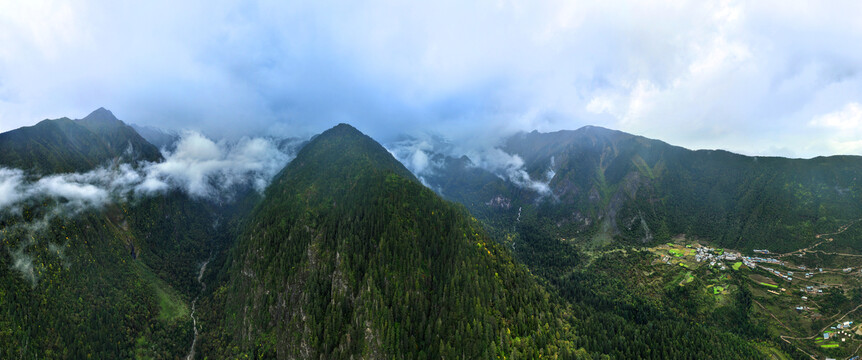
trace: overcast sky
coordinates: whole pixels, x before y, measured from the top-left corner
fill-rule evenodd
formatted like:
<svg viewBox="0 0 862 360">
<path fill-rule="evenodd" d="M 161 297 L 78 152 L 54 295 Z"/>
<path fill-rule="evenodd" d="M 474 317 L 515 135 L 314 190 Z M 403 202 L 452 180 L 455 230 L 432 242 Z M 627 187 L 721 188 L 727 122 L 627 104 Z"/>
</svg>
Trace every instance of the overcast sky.
<svg viewBox="0 0 862 360">
<path fill-rule="evenodd" d="M 0 132 L 31 124 L 45 118 L 80 118 L 102 105 L 127 122 L 199 130 L 215 136 L 312 133 L 345 121 L 383 141 L 402 132 L 433 131 L 460 140 L 515 131 L 574 129 L 590 124 L 626 131 L 690 148 L 721 148 L 748 154 L 806 157 L 841 153 L 862 155 L 862 1 L 650 1 L 369 1 L 364 3 L 343 1 L 88 1 L 0 0 Z"/>
</svg>

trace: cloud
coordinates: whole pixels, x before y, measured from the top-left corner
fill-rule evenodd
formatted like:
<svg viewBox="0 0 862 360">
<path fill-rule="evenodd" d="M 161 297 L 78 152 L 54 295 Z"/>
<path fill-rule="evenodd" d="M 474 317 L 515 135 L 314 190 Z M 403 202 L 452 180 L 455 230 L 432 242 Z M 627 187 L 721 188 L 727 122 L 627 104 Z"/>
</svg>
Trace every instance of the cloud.
<svg viewBox="0 0 862 360">
<path fill-rule="evenodd" d="M 233 187 L 244 184 L 249 184 L 259 191 L 263 191 L 271 178 L 292 158 L 291 154 L 284 153 L 271 140 L 260 138 L 243 138 L 234 143 L 224 141 L 217 143 L 196 132 L 189 131 L 183 134 L 174 151 L 165 153 L 165 161 L 148 165 L 145 170 L 145 180 L 138 189 L 144 192 L 164 191 L 171 185 L 183 189 L 193 197 L 222 197 Z"/>
<path fill-rule="evenodd" d="M 58 256 L 65 266 L 69 266 L 61 246 L 39 237 L 53 219 L 59 217 L 72 217 L 84 211 L 100 208 L 112 202 L 129 200 L 134 197 L 153 196 L 172 190 L 182 191 L 193 197 L 218 202 L 230 201 L 238 188 L 248 186 L 262 192 L 275 174 L 293 158 L 297 141 L 283 141 L 285 149 L 279 149 L 274 138 L 244 138 L 234 141 L 225 140 L 216 142 L 196 132 L 189 131 L 184 133 L 173 152 L 164 152 L 164 161 L 156 163 L 122 164 L 110 167 L 101 167 L 88 172 L 51 175 L 39 178 L 18 169 L 0 168 L 0 219 L 6 224 L 2 228 L 5 234 L 21 233 L 17 243 L 7 249 L 12 260 L 11 268 L 17 271 L 35 286 L 44 269 L 44 264 L 34 261 L 32 254 L 37 243 L 50 250 L 50 254 Z M 22 209 L 36 204 L 48 204 L 48 208 L 39 210 L 32 219 L 25 220 Z"/>
<path fill-rule="evenodd" d="M 590 1 L 440 1 L 417 3 L 377 0 L 356 4 L 325 0 L 312 2 L 235 1 L 231 0 L 174 2 L 165 0 L 127 4 L 37 0 L 0 5 L 0 113 L 3 131 L 44 118 L 83 114 L 105 105 L 131 122 L 167 128 L 194 128 L 211 135 L 237 137 L 295 128 L 315 134 L 339 122 L 349 122 L 376 138 L 387 142 L 403 131 L 428 130 L 443 133 L 457 141 L 462 132 L 484 137 L 521 130 L 553 131 L 593 124 L 648 136 L 691 148 L 722 148 L 754 154 L 769 154 L 774 149 L 793 148 L 801 157 L 834 153 L 827 143 L 838 133 L 826 131 L 810 136 L 807 124 L 813 117 L 862 98 L 862 27 L 857 19 L 862 7 L 858 1 L 807 2 L 801 1 Z"/>
<path fill-rule="evenodd" d="M 497 144 L 480 141 L 474 142 L 462 142 L 454 143 L 439 135 L 426 134 L 399 140 L 387 145 L 389 152 L 414 174 L 428 187 L 427 177 L 437 174 L 445 166 L 444 157 L 459 158 L 466 155 L 471 161 L 472 165 L 488 171 L 503 179 L 511 182 L 517 186 L 534 191 L 541 195 L 550 195 L 549 183 L 555 174 L 550 168 L 545 174 L 547 180 L 532 179 L 527 172 L 525 164 L 522 158 L 516 154 L 510 154 L 499 148 Z"/>
<path fill-rule="evenodd" d="M 441 150 L 432 145 L 432 140 L 409 137 L 392 143 L 386 146 L 388 151 L 424 183 L 425 183 L 424 177 L 434 173 L 437 169 L 443 165 L 441 161 L 435 161 L 431 159 L 433 155 Z"/>
<path fill-rule="evenodd" d="M 109 200 L 109 193 L 116 185 L 110 186 L 112 181 L 117 181 L 122 178 L 117 176 L 102 169 L 80 174 L 63 174 L 47 176 L 37 179 L 26 176 L 24 172 L 18 169 L 0 168 L 0 211 L 13 208 L 20 204 L 33 200 L 52 199 L 60 201 L 64 211 L 73 211 L 80 208 L 101 206 Z M 130 170 L 126 164 L 121 170 Z"/>
<path fill-rule="evenodd" d="M 813 126 L 820 127 L 831 128 L 844 131 L 862 129 L 862 106 L 857 102 L 852 102 L 845 105 L 842 109 L 829 113 L 815 117 L 809 124 Z"/>
<path fill-rule="evenodd" d="M 550 194 L 549 182 L 550 178 L 546 181 L 542 181 L 537 179 L 532 179 L 525 169 L 525 164 L 522 158 L 516 154 L 510 154 L 498 148 L 487 149 L 468 155 L 474 163 L 483 168 L 490 171 L 520 187 L 532 190 L 543 196 Z"/>
<path fill-rule="evenodd" d="M 109 168 L 102 167 L 85 173 L 67 173 L 35 178 L 18 169 L 0 168 L 0 211 L 11 210 L 29 202 L 45 199 L 57 200 L 62 213 L 74 214 L 81 210 L 100 207 L 112 201 L 126 199 L 130 196 L 148 196 L 174 189 L 181 190 L 194 197 L 219 201 L 230 200 L 234 190 L 241 186 L 250 186 L 262 192 L 272 178 L 294 155 L 278 148 L 274 139 L 256 138 L 243 138 L 237 141 L 222 141 L 217 143 L 196 132 L 185 132 L 178 143 L 175 151 L 164 153 L 164 161 L 156 163 L 143 162 L 134 167 L 130 164 L 122 164 Z"/>
<path fill-rule="evenodd" d="M 0 168 L 0 210 L 17 202 L 18 202 L 23 195 L 19 190 L 23 176 L 23 171 L 15 169 Z"/>
<path fill-rule="evenodd" d="M 85 176 L 65 175 L 50 176 L 39 180 L 28 192 L 38 195 L 54 198 L 62 199 L 74 204 L 77 207 L 95 207 L 100 206 L 106 203 L 108 199 L 108 191 L 91 184 L 83 182 L 90 180 L 86 173 Z"/>
<path fill-rule="evenodd" d="M 824 130 L 831 133 L 827 142 L 826 146 L 836 153 L 853 154 L 862 154 L 862 121 L 862 105 L 857 102 L 849 102 L 840 109 L 824 114 L 815 116 L 808 124 L 810 128 Z"/>
</svg>

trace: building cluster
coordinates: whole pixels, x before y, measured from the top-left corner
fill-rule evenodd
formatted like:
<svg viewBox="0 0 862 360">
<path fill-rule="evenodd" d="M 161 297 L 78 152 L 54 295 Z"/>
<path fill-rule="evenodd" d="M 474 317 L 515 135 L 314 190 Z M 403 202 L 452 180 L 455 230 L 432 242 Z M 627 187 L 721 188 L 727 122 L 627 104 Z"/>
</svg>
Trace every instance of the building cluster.
<svg viewBox="0 0 862 360">
<path fill-rule="evenodd" d="M 785 274 L 784 274 L 777 270 L 767 267 L 762 267 L 762 268 L 771 273 L 787 281 L 791 281 L 794 279 L 791 277 L 792 273 L 793 272 L 789 272 Z"/>
<path fill-rule="evenodd" d="M 813 286 L 806 286 L 805 288 L 801 288 L 800 290 L 806 293 L 813 294 L 818 294 L 823 293 L 823 291 L 818 285 L 817 287 Z M 807 299 L 807 297 L 803 297 L 803 299 Z"/>
<path fill-rule="evenodd" d="M 745 265 L 750 268 L 755 268 L 757 263 L 766 263 L 780 265 L 784 265 L 784 262 L 776 259 L 771 258 L 755 257 L 751 257 L 745 256 L 741 258 Z"/>
<path fill-rule="evenodd" d="M 823 333 L 823 339 L 829 339 L 835 337 L 841 337 L 841 341 L 846 341 L 847 337 L 852 336 L 852 333 L 849 332 L 853 324 L 853 321 L 846 321 L 830 327 L 831 330 L 828 330 Z"/>
<path fill-rule="evenodd" d="M 704 246 L 696 248 L 695 259 L 698 262 L 709 262 L 710 266 L 720 265 L 722 270 L 727 269 L 723 263 L 719 264 L 719 261 L 735 261 L 741 258 L 741 254 L 737 252 L 727 251 L 720 249 L 716 249 L 709 247 Z"/>
</svg>

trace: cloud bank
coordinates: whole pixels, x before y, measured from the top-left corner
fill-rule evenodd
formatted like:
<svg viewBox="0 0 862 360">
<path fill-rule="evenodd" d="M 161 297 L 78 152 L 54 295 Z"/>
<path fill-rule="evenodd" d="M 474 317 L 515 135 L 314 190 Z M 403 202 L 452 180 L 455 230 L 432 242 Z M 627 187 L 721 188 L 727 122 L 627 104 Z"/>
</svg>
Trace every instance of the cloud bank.
<svg viewBox="0 0 862 360">
<path fill-rule="evenodd" d="M 85 173 L 73 173 L 36 177 L 18 169 L 0 168 L 0 220 L 10 220 L 13 225 L 0 228 L 6 234 L 21 232 L 22 236 L 15 246 L 7 249 L 12 260 L 11 268 L 19 272 L 35 286 L 44 265 L 34 263 L 30 251 L 54 217 L 70 217 L 87 210 L 100 208 L 112 202 L 129 200 L 146 196 L 153 196 L 174 190 L 182 191 L 195 198 L 219 202 L 230 201 L 237 188 L 248 186 L 262 192 L 274 175 L 294 157 L 290 146 L 280 149 L 275 140 L 267 138 L 242 138 L 236 141 L 214 141 L 196 132 L 189 131 L 184 133 L 172 152 L 163 151 L 164 161 L 158 163 L 122 164 L 111 167 L 101 167 Z M 48 203 L 50 207 L 28 221 L 21 215 L 25 206 Z M 48 242 L 47 247 L 63 261 L 63 246 Z"/>
<path fill-rule="evenodd" d="M 272 140 L 261 138 L 243 138 L 232 144 L 225 140 L 217 143 L 196 132 L 186 132 L 178 143 L 174 152 L 165 152 L 165 161 L 148 165 L 145 169 L 145 177 L 136 190 L 146 192 L 155 192 L 174 187 L 183 189 L 192 196 L 212 198 L 222 196 L 227 191 L 236 186 L 247 184 L 262 192 L 268 184 L 270 180 L 294 155 L 282 152 Z"/>
<path fill-rule="evenodd" d="M 410 137 L 393 142 L 386 146 L 389 152 L 416 176 L 424 185 L 429 186 L 426 178 L 434 175 L 445 167 L 445 157 L 458 158 L 466 155 L 470 160 L 472 165 L 484 169 L 513 184 L 522 188 L 531 190 L 543 197 L 551 194 L 549 183 L 555 174 L 551 168 L 545 174 L 545 179 L 533 179 L 526 170 L 526 165 L 523 159 L 517 154 L 509 154 L 493 143 L 477 142 L 464 142 L 454 143 L 441 136 L 433 136 L 426 134 L 421 137 Z"/>
<path fill-rule="evenodd" d="M 217 143 L 199 133 L 190 131 L 183 134 L 174 151 L 164 153 L 165 161 L 156 163 L 143 163 L 136 167 L 124 163 L 112 168 L 103 167 L 84 173 L 75 173 L 52 175 L 39 178 L 32 178 L 19 169 L 0 168 L 0 211 L 13 209 L 17 206 L 35 200 L 48 199 L 59 200 L 65 212 L 101 206 L 116 199 L 126 199 L 132 196 L 146 196 L 177 189 L 194 197 L 220 201 L 229 200 L 233 190 L 241 186 L 250 186 L 262 192 L 276 173 L 281 170 L 294 155 L 280 150 L 272 139 L 260 138 L 243 138 L 236 142 L 222 141 Z"/>
<path fill-rule="evenodd" d="M 825 2 L 791 1 L 611 1 L 549 0 L 400 2 L 380 0 L 358 3 L 325 0 L 312 2 L 246 1 L 231 0 L 123 2 L 38 0 L 0 4 L 0 131 L 31 124 L 37 119 L 79 115 L 103 105 L 125 115 L 129 122 L 167 128 L 194 128 L 218 136 L 237 136 L 302 129 L 315 134 L 340 122 L 349 122 L 375 138 L 386 142 L 400 132 L 429 129 L 463 141 L 462 133 L 481 138 L 516 131 L 573 129 L 590 124 L 631 132 L 691 148 L 721 148 L 751 154 L 811 157 L 839 153 L 862 154 L 862 145 L 842 140 L 843 132 L 835 127 L 808 125 L 814 120 L 862 100 L 862 26 L 858 20 L 862 3 L 844 0 Z"/>
</svg>

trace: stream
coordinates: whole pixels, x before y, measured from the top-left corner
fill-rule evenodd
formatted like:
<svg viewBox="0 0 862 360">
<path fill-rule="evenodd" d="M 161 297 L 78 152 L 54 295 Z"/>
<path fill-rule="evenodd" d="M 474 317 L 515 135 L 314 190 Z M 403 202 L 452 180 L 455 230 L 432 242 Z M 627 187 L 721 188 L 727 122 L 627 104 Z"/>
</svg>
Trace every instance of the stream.
<svg viewBox="0 0 862 360">
<path fill-rule="evenodd" d="M 201 280 L 207 265 L 210 260 L 205 260 L 201 265 L 199 273 L 197 279 L 201 286 L 201 290 L 199 294 L 193 299 L 192 303 L 190 316 L 193 321 L 194 336 L 192 344 L 188 354 L 185 358 L 187 360 L 193 360 L 195 353 L 195 346 L 198 339 L 198 329 L 196 323 L 195 312 L 196 306 L 196 302 L 200 296 L 206 289 L 206 284 Z"/>
</svg>

